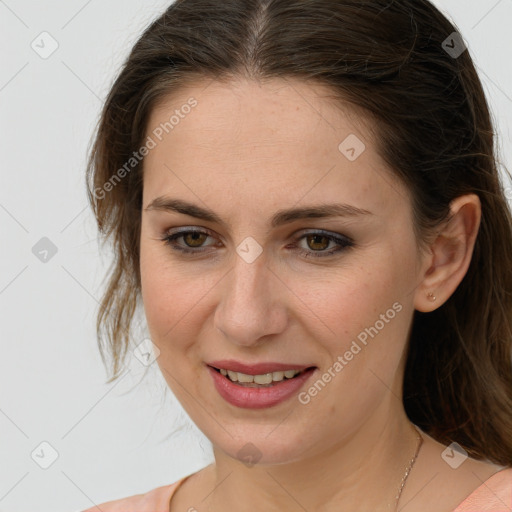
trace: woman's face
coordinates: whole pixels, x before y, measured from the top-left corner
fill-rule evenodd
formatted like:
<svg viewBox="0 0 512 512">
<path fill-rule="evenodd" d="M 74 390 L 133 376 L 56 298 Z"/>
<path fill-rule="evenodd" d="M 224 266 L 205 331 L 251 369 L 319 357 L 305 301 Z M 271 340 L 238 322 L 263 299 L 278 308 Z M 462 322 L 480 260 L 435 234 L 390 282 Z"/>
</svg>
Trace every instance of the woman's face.
<svg viewBox="0 0 512 512">
<path fill-rule="evenodd" d="M 422 263 L 413 232 L 411 205 L 407 190 L 388 172 L 359 116 L 338 109 L 321 94 L 328 90 L 297 81 L 274 80 L 261 85 L 254 82 L 207 82 L 184 89 L 154 110 L 148 125 L 148 153 L 145 158 L 140 256 L 143 301 L 151 338 L 160 351 L 158 363 L 166 381 L 194 422 L 220 451 L 238 459 L 259 459 L 259 463 L 284 463 L 321 453 L 373 424 L 378 429 L 401 409 L 401 382 L 406 345 Z M 210 366 L 233 371 L 237 378 L 248 381 L 257 373 L 256 382 L 267 383 L 271 372 L 274 384 L 237 384 Z M 310 369 L 289 380 L 282 372 L 285 368 Z"/>
</svg>

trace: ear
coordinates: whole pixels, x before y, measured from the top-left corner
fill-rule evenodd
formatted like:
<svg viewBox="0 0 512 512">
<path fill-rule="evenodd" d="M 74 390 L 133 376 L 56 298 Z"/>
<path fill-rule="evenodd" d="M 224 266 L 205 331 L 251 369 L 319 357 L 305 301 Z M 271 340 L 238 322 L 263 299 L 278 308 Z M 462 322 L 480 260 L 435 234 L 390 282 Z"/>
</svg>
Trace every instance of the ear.
<svg viewBox="0 0 512 512">
<path fill-rule="evenodd" d="M 476 239 L 480 225 L 481 215 L 481 205 L 479 197 L 475 194 L 469 194 L 455 198 L 450 204 L 451 215 L 441 226 L 434 241 L 429 245 L 429 249 L 424 257 L 422 274 L 419 276 L 421 280 L 415 291 L 414 304 L 416 310 L 423 312 L 433 311 L 443 304 L 453 293 L 464 277 L 470 264 Z M 435 296 L 435 301 L 428 297 L 429 293 Z"/>
</svg>

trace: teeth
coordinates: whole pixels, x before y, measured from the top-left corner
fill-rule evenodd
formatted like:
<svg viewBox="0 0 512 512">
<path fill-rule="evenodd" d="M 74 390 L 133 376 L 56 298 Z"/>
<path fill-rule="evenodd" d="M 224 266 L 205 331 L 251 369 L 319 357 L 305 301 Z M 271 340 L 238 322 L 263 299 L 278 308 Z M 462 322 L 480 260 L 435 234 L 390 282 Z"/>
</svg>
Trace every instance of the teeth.
<svg viewBox="0 0 512 512">
<path fill-rule="evenodd" d="M 292 378 L 303 370 L 297 370 L 277 371 L 275 372 L 257 375 L 250 375 L 223 369 L 220 369 L 220 373 L 225 376 L 228 376 L 231 381 L 235 382 L 260 384 L 263 385 L 281 381 L 286 377 L 288 379 Z"/>
<path fill-rule="evenodd" d="M 228 375 L 231 380 L 235 382 L 238 381 L 238 373 L 230 370 L 228 370 Z"/>
<path fill-rule="evenodd" d="M 277 372 L 273 372 L 272 375 L 272 380 L 275 381 L 279 381 L 283 380 L 284 376 L 285 375 L 283 371 L 279 371 Z"/>
<path fill-rule="evenodd" d="M 238 382 L 249 383 L 255 381 L 255 377 L 254 379 L 253 376 L 240 373 L 236 373 L 237 378 Z M 262 383 L 263 385 L 263 382 L 256 382 L 258 383 Z"/>
<path fill-rule="evenodd" d="M 269 384 L 273 381 L 272 374 L 273 373 L 266 373 L 268 374 L 259 375 L 255 375 L 253 378 L 254 383 L 259 384 Z M 241 373 L 237 375 L 241 376 Z M 249 377 L 251 376 L 246 376 Z"/>
</svg>

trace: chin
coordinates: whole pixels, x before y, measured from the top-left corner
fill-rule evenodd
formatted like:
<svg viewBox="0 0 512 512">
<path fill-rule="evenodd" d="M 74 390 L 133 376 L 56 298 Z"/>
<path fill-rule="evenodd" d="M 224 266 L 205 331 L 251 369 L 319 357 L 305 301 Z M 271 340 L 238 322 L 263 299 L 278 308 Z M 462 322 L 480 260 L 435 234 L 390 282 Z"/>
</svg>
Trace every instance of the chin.
<svg viewBox="0 0 512 512">
<path fill-rule="evenodd" d="M 276 465 L 292 463 L 303 459 L 308 448 L 304 443 L 304 436 L 296 429 L 287 429 L 280 427 L 258 427 L 253 425 L 241 434 L 237 435 L 231 432 L 233 437 L 228 434 L 221 439 L 217 440 L 210 438 L 213 444 L 215 453 L 221 452 L 249 467 L 265 465 Z"/>
</svg>

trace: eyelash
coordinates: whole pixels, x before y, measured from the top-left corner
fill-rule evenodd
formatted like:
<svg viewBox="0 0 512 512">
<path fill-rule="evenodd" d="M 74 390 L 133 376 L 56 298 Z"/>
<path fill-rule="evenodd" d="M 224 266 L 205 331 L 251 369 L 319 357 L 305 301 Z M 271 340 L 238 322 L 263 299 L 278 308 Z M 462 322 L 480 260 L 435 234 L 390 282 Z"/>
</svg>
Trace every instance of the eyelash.
<svg viewBox="0 0 512 512">
<path fill-rule="evenodd" d="M 354 242 L 349 238 L 342 236 L 337 236 L 321 230 L 305 233 L 295 239 L 294 244 L 310 235 L 326 237 L 330 241 L 331 241 L 336 243 L 339 247 L 326 251 L 309 251 L 302 249 L 297 249 L 305 258 L 320 258 L 332 256 L 354 246 Z M 184 254 L 198 254 L 203 252 L 207 249 L 201 248 L 194 249 L 190 248 L 185 248 L 175 243 L 177 239 L 191 233 L 206 234 L 204 235 L 213 236 L 210 231 L 202 230 L 193 230 L 187 229 L 168 235 L 161 239 L 164 243 L 172 248 L 172 249 L 177 250 Z"/>
</svg>

